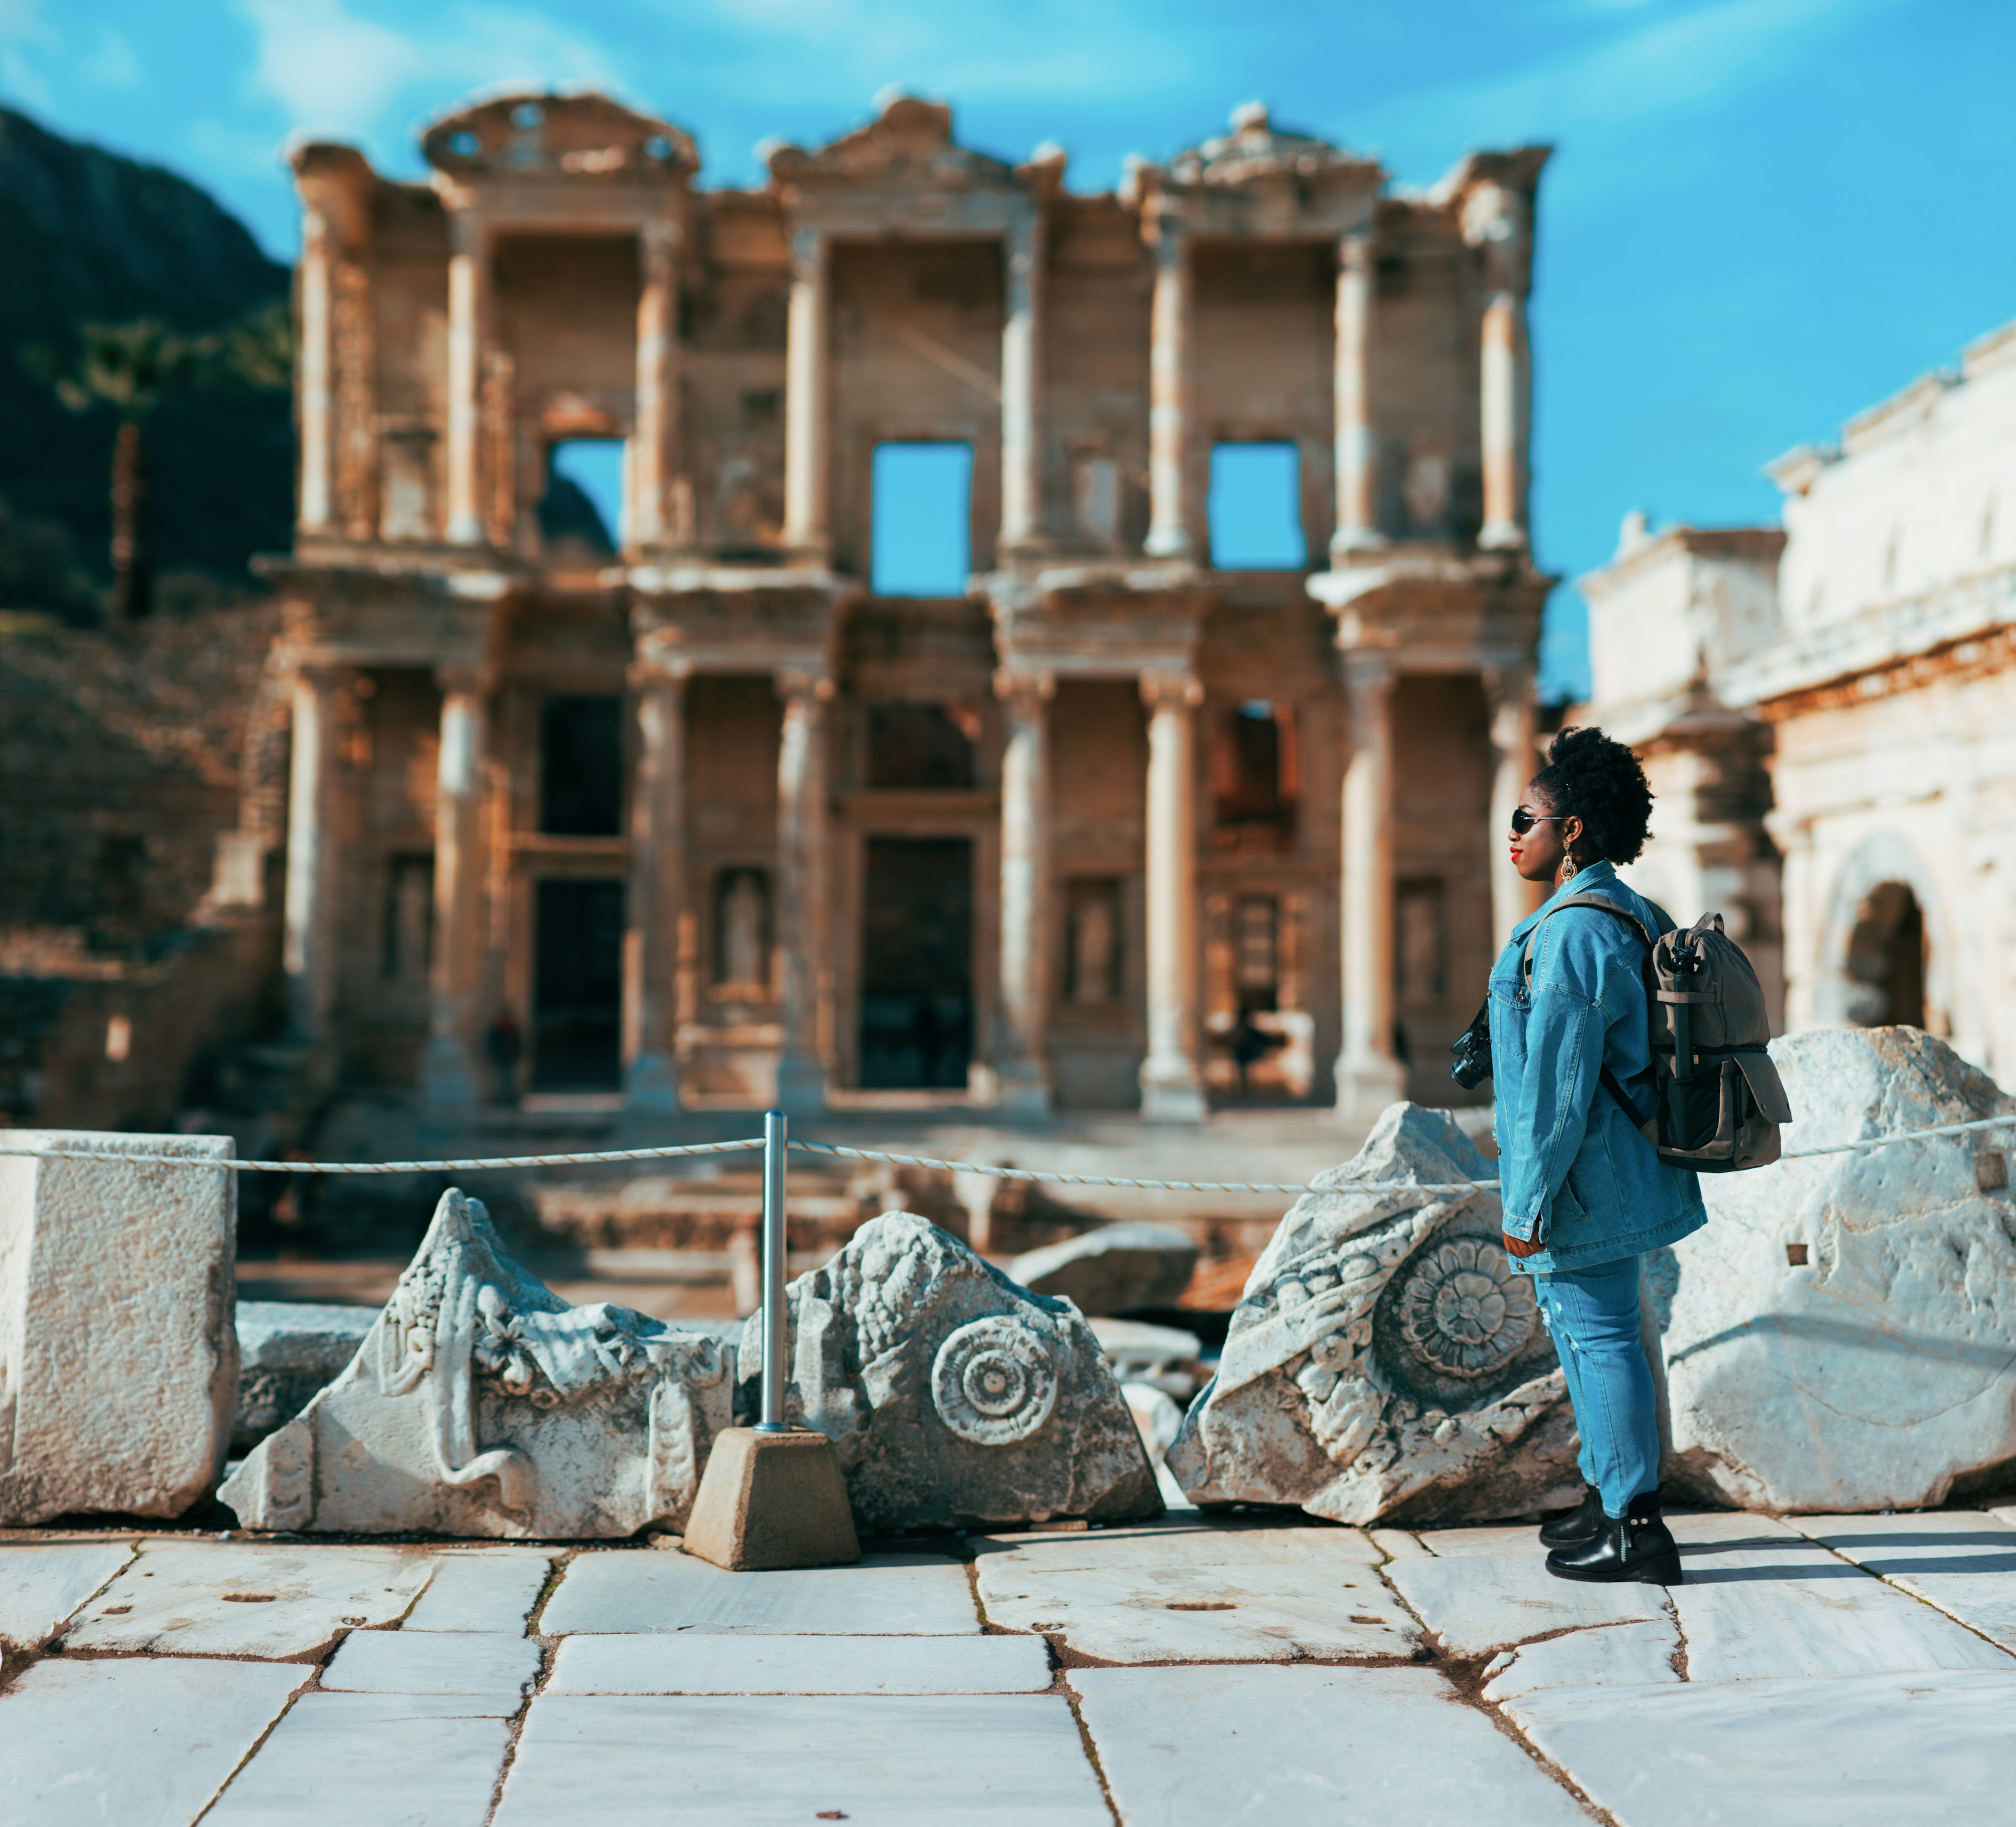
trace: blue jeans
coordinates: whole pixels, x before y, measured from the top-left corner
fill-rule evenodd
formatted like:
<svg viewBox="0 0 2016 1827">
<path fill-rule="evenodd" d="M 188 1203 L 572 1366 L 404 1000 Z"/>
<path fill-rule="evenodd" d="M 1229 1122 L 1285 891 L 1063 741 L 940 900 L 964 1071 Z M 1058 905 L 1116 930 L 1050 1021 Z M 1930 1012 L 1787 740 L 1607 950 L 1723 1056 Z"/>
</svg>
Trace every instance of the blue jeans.
<svg viewBox="0 0 2016 1827">
<path fill-rule="evenodd" d="M 1542 1317 L 1555 1342 L 1580 1434 L 1579 1464 L 1584 1483 L 1599 1490 L 1606 1515 L 1616 1519 L 1626 1514 L 1631 1499 L 1658 1488 L 1660 1451 L 1656 1393 L 1640 1333 L 1639 1298 L 1640 1261 L 1636 1254 L 1590 1267 L 1536 1275 L 1534 1280 Z"/>
</svg>

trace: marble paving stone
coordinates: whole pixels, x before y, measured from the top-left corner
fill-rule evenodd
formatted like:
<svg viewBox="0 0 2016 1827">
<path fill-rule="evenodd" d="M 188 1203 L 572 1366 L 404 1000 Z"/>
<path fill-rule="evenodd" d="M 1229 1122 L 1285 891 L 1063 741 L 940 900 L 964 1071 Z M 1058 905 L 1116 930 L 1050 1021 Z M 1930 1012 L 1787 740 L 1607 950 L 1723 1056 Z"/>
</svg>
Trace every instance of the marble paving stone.
<svg viewBox="0 0 2016 1827">
<path fill-rule="evenodd" d="M 1046 1689 L 1053 1680 L 1046 1646 L 1035 1638 L 1003 1636 L 929 1638 L 780 1636 L 695 1632 L 668 1635 L 580 1635 L 563 1641 L 545 1692 L 607 1695 L 922 1694 L 1034 1692 Z"/>
<path fill-rule="evenodd" d="M 1377 1528 L 1368 1531 L 1371 1541 L 1390 1559 L 1419 1559 L 1431 1552 L 1413 1533 L 1395 1529 Z"/>
<path fill-rule="evenodd" d="M 37 1648 L 52 1637 L 65 1620 L 130 1561 L 134 1551 L 131 1542 L 92 1542 L 79 1544 L 9 1544 L 0 1548 L 0 1649 L 27 1650 Z"/>
<path fill-rule="evenodd" d="M 1052 1534 L 976 1538 L 970 1543 L 981 1566 L 1112 1569 L 1132 1567 L 1225 1566 L 1269 1563 L 1378 1565 L 1384 1556 L 1360 1530 L 1345 1527 L 1231 1528 L 1193 1526 L 1187 1527 L 1123 1528 Z"/>
<path fill-rule="evenodd" d="M 135 1562 L 85 1611 L 66 1641 L 70 1649 L 286 1659 L 318 1654 L 349 1627 L 382 1626 L 402 1616 L 430 1577 L 430 1558 L 424 1553 L 383 1548 L 281 1547 L 232 1543 L 149 1543 L 144 1544 Z"/>
<path fill-rule="evenodd" d="M 1639 1584 L 1592 1584 L 1561 1580 L 1546 1573 L 1543 1555 L 1528 1548 L 1517 1555 L 1460 1554 L 1450 1557 L 1395 1561 L 1384 1569 L 1388 1580 L 1449 1652 L 1457 1656 L 1474 1655 L 1564 1629 L 1665 1619 L 1671 1616 L 1661 1588 Z"/>
<path fill-rule="evenodd" d="M 1802 1530 L 1834 1551 L 1922 1599 L 2011 1652 L 2016 1652 L 2016 1530 L 1993 1513 L 1949 1511 L 1881 1515 L 1808 1516 L 1796 1519 Z"/>
<path fill-rule="evenodd" d="M 1506 1652 L 1495 1663 L 1482 1696 L 1496 1703 L 1546 1688 L 1676 1684 L 1681 1679 L 1672 1663 L 1679 1645 L 1679 1629 L 1671 1619 L 1582 1629 Z"/>
<path fill-rule="evenodd" d="M 1411 1656 L 1418 1645 L 1418 1631 L 1373 1569 L 1344 1562 L 1096 1569 L 1005 1566 L 983 1562 L 978 1568 L 980 1591 L 990 1622 L 1014 1630 L 1055 1631 L 1074 1652 L 1110 1663 L 1242 1661 Z"/>
<path fill-rule="evenodd" d="M 895 1554 L 866 1556 L 859 1566 L 756 1573 L 724 1571 L 682 1552 L 603 1551 L 581 1554 L 573 1559 L 541 1617 L 542 1634 L 740 1629 L 767 1634 L 940 1635 L 977 1634 L 981 1630 L 963 1566 L 939 1556 Z"/>
<path fill-rule="evenodd" d="M 1067 1678 L 1082 1698 L 1082 1712 L 1125 1827 L 1222 1827 L 1225 1822 L 1338 1823 L 1340 1827 L 1586 1827 L 1587 1818 L 1573 1798 L 1477 1711 L 1462 1704 L 1441 1676 L 1431 1670 L 1249 1667 L 1075 1669 Z"/>
<path fill-rule="evenodd" d="M 540 1551 L 499 1548 L 443 1552 L 434 1558 L 433 1577 L 402 1627 L 407 1631 L 522 1631 L 551 1569 L 553 1555 Z"/>
<path fill-rule="evenodd" d="M 1803 1541 L 1801 1532 L 1785 1520 L 1759 1513 L 1727 1511 L 1669 1512 L 1665 1518 L 1672 1533 L 1683 1548 L 1718 1546 L 1726 1544 Z"/>
<path fill-rule="evenodd" d="M 1414 1531 L 1420 1543 L 1431 1555 L 1439 1557 L 1482 1555 L 1499 1556 L 1528 1553 L 1545 1553 L 1538 1545 L 1536 1524 L 1488 1526 Z"/>
<path fill-rule="evenodd" d="M 322 1691 L 372 1694 L 457 1696 L 486 1703 L 466 1710 L 506 1715 L 514 1712 L 539 1674 L 541 1647 L 520 1634 L 399 1631 L 353 1631 L 338 1649 L 319 1684 Z"/>
<path fill-rule="evenodd" d="M 2016 1672 L 1953 1671 L 1849 1675 L 1823 1681 L 1795 1677 L 1707 1685 L 1549 1691 L 1510 1703 L 1506 1710 L 1528 1739 L 1625 1827 L 1898 1827 L 1899 1823 L 1985 1822 L 2005 1818 L 2016 1781 Z"/>
<path fill-rule="evenodd" d="M 594 1827 L 794 1827 L 825 1817 L 880 1827 L 1111 1827 L 1111 1818 L 1066 1699 L 1058 1695 L 883 1697 L 595 1697 L 554 1695 L 533 1702 L 495 1818 L 496 1827 L 544 1827 L 580 1818 L 583 1795 L 592 1794 Z"/>
<path fill-rule="evenodd" d="M 1889 1670 L 2016 1668 L 2009 1656 L 1934 1609 L 1811 1544 L 1790 1542 L 1771 1545 L 1683 1549 L 1687 1582 L 1672 1594 L 1687 1648 L 1688 1680 L 1698 1683 L 1805 1675 L 1845 1675 Z"/>
<path fill-rule="evenodd" d="M 204 1818 L 203 1827 L 484 1827 L 508 1748 L 509 1723 L 491 1712 L 472 1713 L 470 1702 L 449 1698 L 308 1693 L 298 1700 Z M 580 1818 L 564 1811 L 556 1819 Z"/>
<path fill-rule="evenodd" d="M 85 1823 L 131 1827 L 186 1827 L 207 1805 L 311 1671 L 307 1668 L 218 1660 L 54 1660 L 31 1667 L 0 1698 L 0 1813 L 9 1827 L 80 1827 Z"/>
</svg>

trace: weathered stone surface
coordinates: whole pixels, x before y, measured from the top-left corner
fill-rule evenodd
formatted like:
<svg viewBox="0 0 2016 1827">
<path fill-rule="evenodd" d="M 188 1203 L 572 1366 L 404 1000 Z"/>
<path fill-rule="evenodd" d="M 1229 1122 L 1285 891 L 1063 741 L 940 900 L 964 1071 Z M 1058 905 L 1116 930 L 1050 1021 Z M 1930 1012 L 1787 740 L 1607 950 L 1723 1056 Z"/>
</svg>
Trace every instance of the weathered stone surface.
<svg viewBox="0 0 2016 1827">
<path fill-rule="evenodd" d="M 1160 1465 L 1180 1432 L 1183 1411 L 1161 1389 L 1147 1384 L 1131 1383 L 1122 1386 L 1122 1393 L 1152 1463 Z"/>
<path fill-rule="evenodd" d="M 1172 1305 L 1186 1288 L 1200 1254 L 1196 1243 L 1186 1233 L 1168 1226 L 1144 1223 L 1112 1223 L 1016 1258 L 1009 1270 L 1014 1280 L 1035 1293 L 1071 1300 L 1087 1314 L 1107 1315 Z"/>
<path fill-rule="evenodd" d="M 679 1526 L 690 1507 L 711 1437 L 731 1420 L 734 1353 L 715 1339 L 607 1304 L 571 1307 L 507 1256 L 481 1204 L 452 1189 L 443 1195 L 425 1241 L 350 1366 L 297 1418 L 259 1445 L 219 1493 L 249 1527 L 549 1538 L 629 1535 L 655 1522 Z"/>
<path fill-rule="evenodd" d="M 1119 1318 L 1094 1316 L 1088 1321 L 1119 1383 L 1143 1383 L 1156 1387 L 1179 1404 L 1186 1404 L 1210 1375 L 1201 1360 L 1202 1347 L 1198 1335 L 1186 1330 Z"/>
<path fill-rule="evenodd" d="M 2016 1526 L 1993 1514 L 1957 1510 L 1879 1516 L 1805 1517 L 1800 1519 L 1801 1530 L 1835 1553 L 1935 1607 L 2012 1653 L 2016 1653 Z"/>
<path fill-rule="evenodd" d="M 1442 1677 L 1429 1669 L 1247 1668 L 1079 1669 L 1068 1675 L 1123 1822 L 1162 1827 L 1220 1827 L 1229 1822 L 1406 1823 L 1409 1827 L 1585 1827 L 1586 1818 L 1573 1799 L 1476 1710 L 1461 1706 Z"/>
<path fill-rule="evenodd" d="M 1384 1569 L 1391 1583 L 1451 1655 L 1471 1656 L 1566 1629 L 1668 1618 L 1672 1615 L 1662 1588 L 1634 1583 L 1600 1584 L 1563 1581 L 1546 1573 L 1543 1555 L 1529 1532 L 1518 1553 L 1399 1559 Z"/>
<path fill-rule="evenodd" d="M 837 1450 L 856 1521 L 868 1530 L 1043 1519 L 1061 1515 L 1117 1520 L 1156 1514 L 1163 1506 L 1138 1433 L 1092 1331 L 1068 1302 L 1028 1293 L 948 1232 L 913 1214 L 890 1213 L 869 1223 L 828 1264 L 793 1281 L 788 1291 L 794 1350 L 787 1418 L 826 1433 Z M 761 1317 L 751 1318 L 742 1340 L 743 1404 L 753 1413 L 760 1376 Z"/>
<path fill-rule="evenodd" d="M 218 1167 L 44 1159 L 0 1155 L 0 1524 L 34 1522 L 79 1512 L 175 1516 L 207 1496 L 224 1468 L 238 1389 L 237 1353 L 232 1323 L 236 1206 L 234 1176 Z M 166 1153 L 200 1163 L 230 1157 L 228 1137 L 14 1130 L 6 1135 L 10 1150 L 62 1144 L 120 1153 Z"/>
<path fill-rule="evenodd" d="M 491 1548 L 441 1552 L 432 1557 L 433 1572 L 424 1593 L 402 1623 L 402 1632 L 523 1632 L 553 1565 L 551 1555 L 527 1549 Z"/>
<path fill-rule="evenodd" d="M 33 1650 L 52 1638 L 74 1613 L 120 1571 L 133 1555 L 130 1543 L 96 1542 L 71 1544 L 11 1544 L 0 1549 L 0 1652 Z"/>
<path fill-rule="evenodd" d="M 563 1640 L 544 1692 L 549 1694 L 902 1694 L 1035 1692 L 1049 1688 L 1053 1678 L 1046 1648 L 1038 1638 L 998 1635 L 946 1638 L 778 1636 L 688 1631 L 675 1634 L 571 1636 Z"/>
<path fill-rule="evenodd" d="M 236 1306 L 236 1327 L 240 1367 L 236 1415 L 232 1443 L 232 1450 L 242 1455 L 305 1407 L 315 1394 L 335 1380 L 355 1356 L 380 1310 L 373 1307 L 240 1301 Z"/>
<path fill-rule="evenodd" d="M 423 1551 L 380 1547 L 277 1546 L 157 1541 L 144 1544 L 135 1562 L 85 1612 L 65 1639 L 67 1649 L 98 1652 L 290 1659 L 320 1653 L 349 1629 L 388 1625 L 402 1616 L 430 1577 L 431 1559 Z"/>
<path fill-rule="evenodd" d="M 339 1648 L 319 1683 L 324 1692 L 409 1695 L 448 1695 L 489 1704 L 463 1709 L 502 1717 L 513 1713 L 540 1674 L 540 1645 L 522 1634 L 486 1632 L 410 1631 L 353 1631 Z"/>
<path fill-rule="evenodd" d="M 1487 1669 L 1483 1697 L 1494 1704 L 1550 1688 L 1581 1688 L 1676 1684 L 1681 1680 L 1674 1663 L 1681 1644 L 1675 1620 L 1669 1618 L 1582 1629 L 1503 1652 Z"/>
<path fill-rule="evenodd" d="M 1530 1279 L 1514 1271 L 1501 1243 L 1499 1198 L 1488 1188 L 1436 1193 L 1419 1189 L 1493 1177 L 1492 1170 L 1447 1113 L 1402 1103 L 1387 1110 L 1356 1158 L 1319 1180 L 1287 1213 L 1254 1271 L 1232 1324 L 1216 1378 L 1192 1406 L 1168 1462 L 1184 1490 L 1199 1504 L 1244 1501 L 1294 1504 L 1338 1521 L 1461 1522 L 1509 1515 L 1577 1501 L 1574 1422 L 1551 1342 L 1539 1321 Z M 1398 1191 L 1359 1191 L 1359 1183 L 1397 1183 Z"/>
<path fill-rule="evenodd" d="M 725 1429 L 715 1443 L 682 1544 L 685 1552 L 722 1568 L 750 1571 L 823 1566 L 858 1562 L 861 1551 L 838 1459 L 831 1440 L 814 1429 L 765 1432 L 757 1427 Z"/>
<path fill-rule="evenodd" d="M 1967 1475 L 2016 1461 L 2016 1204 L 1977 1163 L 2011 1144 L 2009 1130 L 1780 1163 L 1757 1172 L 1704 1177 L 1712 1223 L 1675 1249 L 1679 1274 L 1665 1339 L 1673 1422 L 1669 1484 L 1718 1503 L 1783 1512 L 1854 1511 L 1936 1504 Z M 1772 1044 L 1797 1120 L 1784 1132 L 1787 1151 L 2016 1110 L 2014 1101 L 1941 1042 L 1913 1029 L 1804 1032 Z"/>
<path fill-rule="evenodd" d="M 1193 1512 L 1189 1521 L 1165 1520 L 1136 1527 L 1090 1532 L 973 1538 L 978 1567 L 1043 1569 L 1202 1566 L 1218 1567 L 1285 1562 L 1319 1569 L 1334 1562 L 1377 1566 L 1382 1558 L 1379 1549 L 1357 1530 L 1334 1527 L 1256 1526 L 1198 1519 Z"/>
</svg>

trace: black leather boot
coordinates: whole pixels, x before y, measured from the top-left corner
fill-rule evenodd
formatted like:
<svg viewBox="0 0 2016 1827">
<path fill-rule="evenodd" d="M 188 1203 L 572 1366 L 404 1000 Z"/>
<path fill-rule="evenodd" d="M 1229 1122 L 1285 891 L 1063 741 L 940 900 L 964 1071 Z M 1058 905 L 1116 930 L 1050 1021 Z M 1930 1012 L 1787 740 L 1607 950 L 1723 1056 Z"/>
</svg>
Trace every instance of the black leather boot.
<svg viewBox="0 0 2016 1827">
<path fill-rule="evenodd" d="M 1557 1548 L 1546 1556 L 1546 1570 L 1557 1577 L 1587 1582 L 1639 1581 L 1669 1587 L 1683 1583 L 1683 1574 L 1675 1540 L 1661 1517 L 1659 1494 L 1657 1491 L 1634 1498 L 1625 1519 L 1604 1518 L 1597 1534 L 1582 1544 Z"/>
<path fill-rule="evenodd" d="M 1594 1486 L 1585 1486 L 1583 1497 L 1574 1509 L 1543 1524 L 1539 1530 L 1539 1539 L 1544 1548 L 1553 1548 L 1578 1545 L 1593 1539 L 1600 1530 L 1605 1518 L 1599 1490 Z"/>
</svg>

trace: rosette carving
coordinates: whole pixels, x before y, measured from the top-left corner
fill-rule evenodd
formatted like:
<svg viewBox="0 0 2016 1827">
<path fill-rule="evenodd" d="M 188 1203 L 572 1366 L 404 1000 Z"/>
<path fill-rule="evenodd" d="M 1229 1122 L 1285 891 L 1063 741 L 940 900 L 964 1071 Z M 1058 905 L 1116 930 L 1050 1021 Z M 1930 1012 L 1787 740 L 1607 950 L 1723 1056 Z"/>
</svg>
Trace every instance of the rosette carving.
<svg viewBox="0 0 2016 1827">
<path fill-rule="evenodd" d="M 945 1425 L 958 1436 L 978 1446 L 1005 1446 L 1025 1440 L 1040 1430 L 1049 1418 L 1057 1396 L 1057 1375 L 1049 1344 L 1041 1335 L 1013 1318 L 999 1316 L 976 1320 L 951 1333 L 942 1343 L 934 1361 L 931 1383 L 934 1403 Z"/>
</svg>

